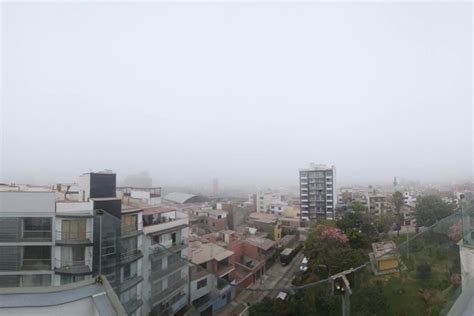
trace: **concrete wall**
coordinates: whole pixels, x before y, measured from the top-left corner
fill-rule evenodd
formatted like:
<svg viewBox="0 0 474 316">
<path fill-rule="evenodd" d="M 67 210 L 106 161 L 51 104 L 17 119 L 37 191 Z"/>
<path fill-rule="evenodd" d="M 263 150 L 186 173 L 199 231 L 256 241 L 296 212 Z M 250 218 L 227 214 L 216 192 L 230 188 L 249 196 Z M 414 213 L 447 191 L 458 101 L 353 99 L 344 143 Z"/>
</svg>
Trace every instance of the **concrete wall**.
<svg viewBox="0 0 474 316">
<path fill-rule="evenodd" d="M 55 209 L 55 192 L 26 192 L 22 191 L 16 192 L 4 191 L 6 192 L 0 192 L 0 213 L 4 216 L 15 216 L 19 213 L 28 213 L 32 216 L 39 216 L 43 214 L 54 215 Z"/>
</svg>

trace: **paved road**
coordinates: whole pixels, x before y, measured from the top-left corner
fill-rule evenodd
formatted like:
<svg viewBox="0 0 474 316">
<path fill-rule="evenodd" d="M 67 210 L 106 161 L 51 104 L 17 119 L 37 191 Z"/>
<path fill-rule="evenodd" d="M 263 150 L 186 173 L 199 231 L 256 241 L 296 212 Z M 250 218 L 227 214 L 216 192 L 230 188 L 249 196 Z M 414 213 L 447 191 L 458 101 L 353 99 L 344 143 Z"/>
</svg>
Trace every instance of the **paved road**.
<svg viewBox="0 0 474 316">
<path fill-rule="evenodd" d="M 283 266 L 278 262 L 274 263 L 272 267 L 265 272 L 267 273 L 250 288 L 254 289 L 263 288 L 273 288 L 271 289 L 285 288 L 291 286 L 291 282 L 297 271 L 303 258 L 303 254 L 299 252 L 288 266 Z M 219 314 L 223 316 L 226 315 L 236 316 L 242 313 L 242 315 L 247 315 L 246 311 L 244 311 L 248 303 L 254 304 L 260 301 L 266 296 L 274 298 L 278 295 L 278 289 L 273 291 L 242 291 L 235 300 L 226 306 Z"/>
</svg>

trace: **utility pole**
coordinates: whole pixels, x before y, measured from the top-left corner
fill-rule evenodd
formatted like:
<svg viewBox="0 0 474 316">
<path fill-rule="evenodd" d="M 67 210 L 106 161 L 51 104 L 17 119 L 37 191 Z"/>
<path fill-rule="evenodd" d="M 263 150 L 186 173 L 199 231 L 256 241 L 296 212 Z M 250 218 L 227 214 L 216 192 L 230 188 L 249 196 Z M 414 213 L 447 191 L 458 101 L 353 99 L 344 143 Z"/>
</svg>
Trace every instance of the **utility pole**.
<svg viewBox="0 0 474 316">
<path fill-rule="evenodd" d="M 351 310 L 350 298 L 352 294 L 352 291 L 350 287 L 350 283 L 346 277 L 346 273 L 353 272 L 349 270 L 350 271 L 345 271 L 341 273 L 331 277 L 333 286 L 333 295 L 341 295 L 342 305 L 342 316 L 350 316 Z"/>
</svg>

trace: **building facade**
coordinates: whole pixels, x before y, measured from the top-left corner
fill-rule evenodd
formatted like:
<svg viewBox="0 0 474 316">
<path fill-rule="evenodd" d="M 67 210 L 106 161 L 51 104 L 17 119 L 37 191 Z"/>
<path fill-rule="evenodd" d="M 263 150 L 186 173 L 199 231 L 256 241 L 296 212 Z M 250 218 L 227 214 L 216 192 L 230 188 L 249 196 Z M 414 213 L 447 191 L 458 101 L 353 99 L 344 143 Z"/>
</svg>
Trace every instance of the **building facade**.
<svg viewBox="0 0 474 316">
<path fill-rule="evenodd" d="M 319 165 L 311 164 L 308 168 L 300 169 L 299 173 L 300 195 L 300 215 L 302 220 L 311 221 L 323 219 L 335 219 L 335 212 L 337 199 L 336 180 L 336 171 L 334 166 L 330 167 L 323 165 Z"/>
</svg>

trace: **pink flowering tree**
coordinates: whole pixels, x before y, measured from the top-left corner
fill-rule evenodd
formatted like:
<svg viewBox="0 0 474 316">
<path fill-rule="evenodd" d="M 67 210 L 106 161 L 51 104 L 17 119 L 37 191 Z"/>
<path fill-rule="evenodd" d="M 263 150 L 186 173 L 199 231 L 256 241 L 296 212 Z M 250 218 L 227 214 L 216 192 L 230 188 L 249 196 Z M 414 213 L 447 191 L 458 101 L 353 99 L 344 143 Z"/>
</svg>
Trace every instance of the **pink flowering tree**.
<svg viewBox="0 0 474 316">
<path fill-rule="evenodd" d="M 340 272 L 351 267 L 355 267 L 359 264 L 363 263 L 367 258 L 361 249 L 353 249 L 350 247 L 348 237 L 338 228 L 322 225 L 317 225 L 312 228 L 305 242 L 304 247 L 304 254 L 310 260 L 310 265 L 315 272 L 319 271 L 321 277 L 326 275 L 320 273 L 335 273 Z"/>
</svg>

